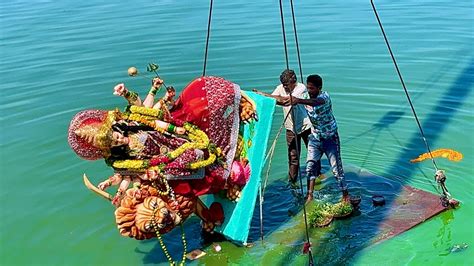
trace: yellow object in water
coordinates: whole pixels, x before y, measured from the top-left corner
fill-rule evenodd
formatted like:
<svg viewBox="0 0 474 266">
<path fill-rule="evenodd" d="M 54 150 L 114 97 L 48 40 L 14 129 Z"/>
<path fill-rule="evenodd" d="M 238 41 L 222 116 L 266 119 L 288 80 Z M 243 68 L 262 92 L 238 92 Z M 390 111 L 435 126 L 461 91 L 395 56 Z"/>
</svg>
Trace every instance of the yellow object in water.
<svg viewBox="0 0 474 266">
<path fill-rule="evenodd" d="M 423 161 L 429 159 L 431 159 L 431 156 L 434 158 L 441 157 L 449 159 L 447 160 L 455 161 L 459 161 L 463 158 L 463 154 L 457 151 L 450 149 L 446 149 L 442 148 L 444 149 L 439 149 L 432 151 L 430 157 L 430 153 L 424 153 L 419 156 L 415 159 L 410 160 L 410 162 L 414 163 Z"/>
</svg>

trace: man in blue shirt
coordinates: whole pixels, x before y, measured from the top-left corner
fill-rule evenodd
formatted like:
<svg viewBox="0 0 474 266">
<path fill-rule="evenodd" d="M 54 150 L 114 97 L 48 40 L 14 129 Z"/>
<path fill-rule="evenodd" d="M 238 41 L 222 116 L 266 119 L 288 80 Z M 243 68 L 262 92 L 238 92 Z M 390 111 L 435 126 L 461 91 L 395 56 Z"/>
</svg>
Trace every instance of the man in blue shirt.
<svg viewBox="0 0 474 266">
<path fill-rule="evenodd" d="M 340 151 L 340 143 L 338 133 L 336 120 L 332 112 L 332 107 L 331 100 L 328 93 L 322 90 L 323 83 L 322 78 L 318 75 L 311 75 L 307 77 L 307 87 L 308 95 L 303 99 L 292 96 L 291 103 L 305 105 L 309 118 L 312 124 L 312 131 L 309 137 L 307 161 L 307 165 L 306 169 L 309 182 L 308 201 L 312 199 L 312 192 L 314 188 L 314 180 L 316 179 L 319 169 L 318 165 L 323 153 L 327 156 L 333 173 L 343 194 L 343 200 L 349 202 L 349 196 L 346 181 L 345 183 L 344 173 Z"/>
</svg>

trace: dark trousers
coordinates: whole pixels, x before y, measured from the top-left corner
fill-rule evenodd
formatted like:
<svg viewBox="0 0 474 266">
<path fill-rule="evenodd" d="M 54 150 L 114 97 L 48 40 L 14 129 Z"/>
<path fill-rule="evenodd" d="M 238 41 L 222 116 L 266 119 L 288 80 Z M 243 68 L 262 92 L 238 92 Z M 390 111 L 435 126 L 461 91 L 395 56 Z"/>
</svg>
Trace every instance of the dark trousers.
<svg viewBox="0 0 474 266">
<path fill-rule="evenodd" d="M 301 150 L 301 139 L 303 139 L 306 149 L 308 145 L 308 138 L 311 133 L 311 129 L 308 129 L 295 136 L 295 133 L 290 130 L 286 130 L 286 137 L 288 149 L 288 154 L 289 172 L 288 177 L 290 182 L 296 182 L 298 177 L 299 171 L 299 161 Z"/>
</svg>

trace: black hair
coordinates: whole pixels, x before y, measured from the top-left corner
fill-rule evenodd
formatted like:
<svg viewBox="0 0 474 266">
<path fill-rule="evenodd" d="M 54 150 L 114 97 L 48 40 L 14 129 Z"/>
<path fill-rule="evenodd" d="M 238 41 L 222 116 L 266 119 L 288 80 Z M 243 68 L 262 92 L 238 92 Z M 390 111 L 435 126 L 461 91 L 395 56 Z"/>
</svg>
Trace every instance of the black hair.
<svg viewBox="0 0 474 266">
<path fill-rule="evenodd" d="M 143 130 L 143 131 L 152 130 L 152 128 L 148 126 L 142 125 L 138 125 L 128 124 L 124 122 L 119 122 L 112 125 L 112 129 L 114 132 L 118 132 L 124 136 L 128 138 L 130 134 L 136 133 Z M 128 145 L 121 145 L 115 146 L 110 148 L 110 156 L 106 159 L 106 163 L 110 164 L 116 160 L 131 159 L 135 158 L 133 156 L 129 156 L 129 150 Z"/>
<path fill-rule="evenodd" d="M 150 127 L 145 125 L 131 125 L 124 123 L 120 123 L 120 122 L 113 125 L 112 124 L 112 129 L 117 132 L 118 132 L 127 137 L 129 134 L 130 133 L 135 133 L 141 131 L 154 130 Z"/>
<path fill-rule="evenodd" d="M 118 160 L 130 159 L 133 157 L 129 156 L 129 150 L 127 145 L 121 145 L 119 146 L 115 146 L 110 148 L 110 156 L 106 159 L 106 163 L 109 159 L 113 164 L 113 161 Z"/>
<path fill-rule="evenodd" d="M 311 83 L 317 87 L 322 87 L 323 83 L 322 79 L 319 75 L 315 74 L 311 75 L 310 74 L 307 78 L 307 83 Z"/>
<path fill-rule="evenodd" d="M 285 85 L 295 83 L 297 82 L 297 78 L 295 73 L 293 70 L 289 69 L 286 69 L 281 73 L 280 78 L 280 82 Z"/>
</svg>

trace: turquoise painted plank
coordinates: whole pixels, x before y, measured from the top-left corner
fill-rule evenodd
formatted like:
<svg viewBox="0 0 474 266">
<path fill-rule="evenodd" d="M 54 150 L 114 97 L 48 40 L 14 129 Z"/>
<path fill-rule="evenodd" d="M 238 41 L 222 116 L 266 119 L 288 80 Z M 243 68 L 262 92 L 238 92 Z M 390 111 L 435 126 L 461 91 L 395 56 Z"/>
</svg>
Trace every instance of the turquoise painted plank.
<svg viewBox="0 0 474 266">
<path fill-rule="evenodd" d="M 249 159 L 251 168 L 251 176 L 248 182 L 244 188 L 240 199 L 236 204 L 219 196 L 208 196 L 205 201 L 208 205 L 214 201 L 220 202 L 223 206 L 225 215 L 225 220 L 222 226 L 216 227 L 215 231 L 221 233 L 230 240 L 238 244 L 245 244 L 248 238 L 252 216 L 254 211 L 259 189 L 261 184 L 261 176 L 265 162 L 264 161 L 272 124 L 273 116 L 275 108 L 275 100 L 252 92 L 245 92 L 249 97 L 253 99 L 257 106 L 258 121 L 244 126 L 244 141 L 248 141 L 252 134 L 251 143 L 247 151 L 247 158 Z"/>
</svg>

